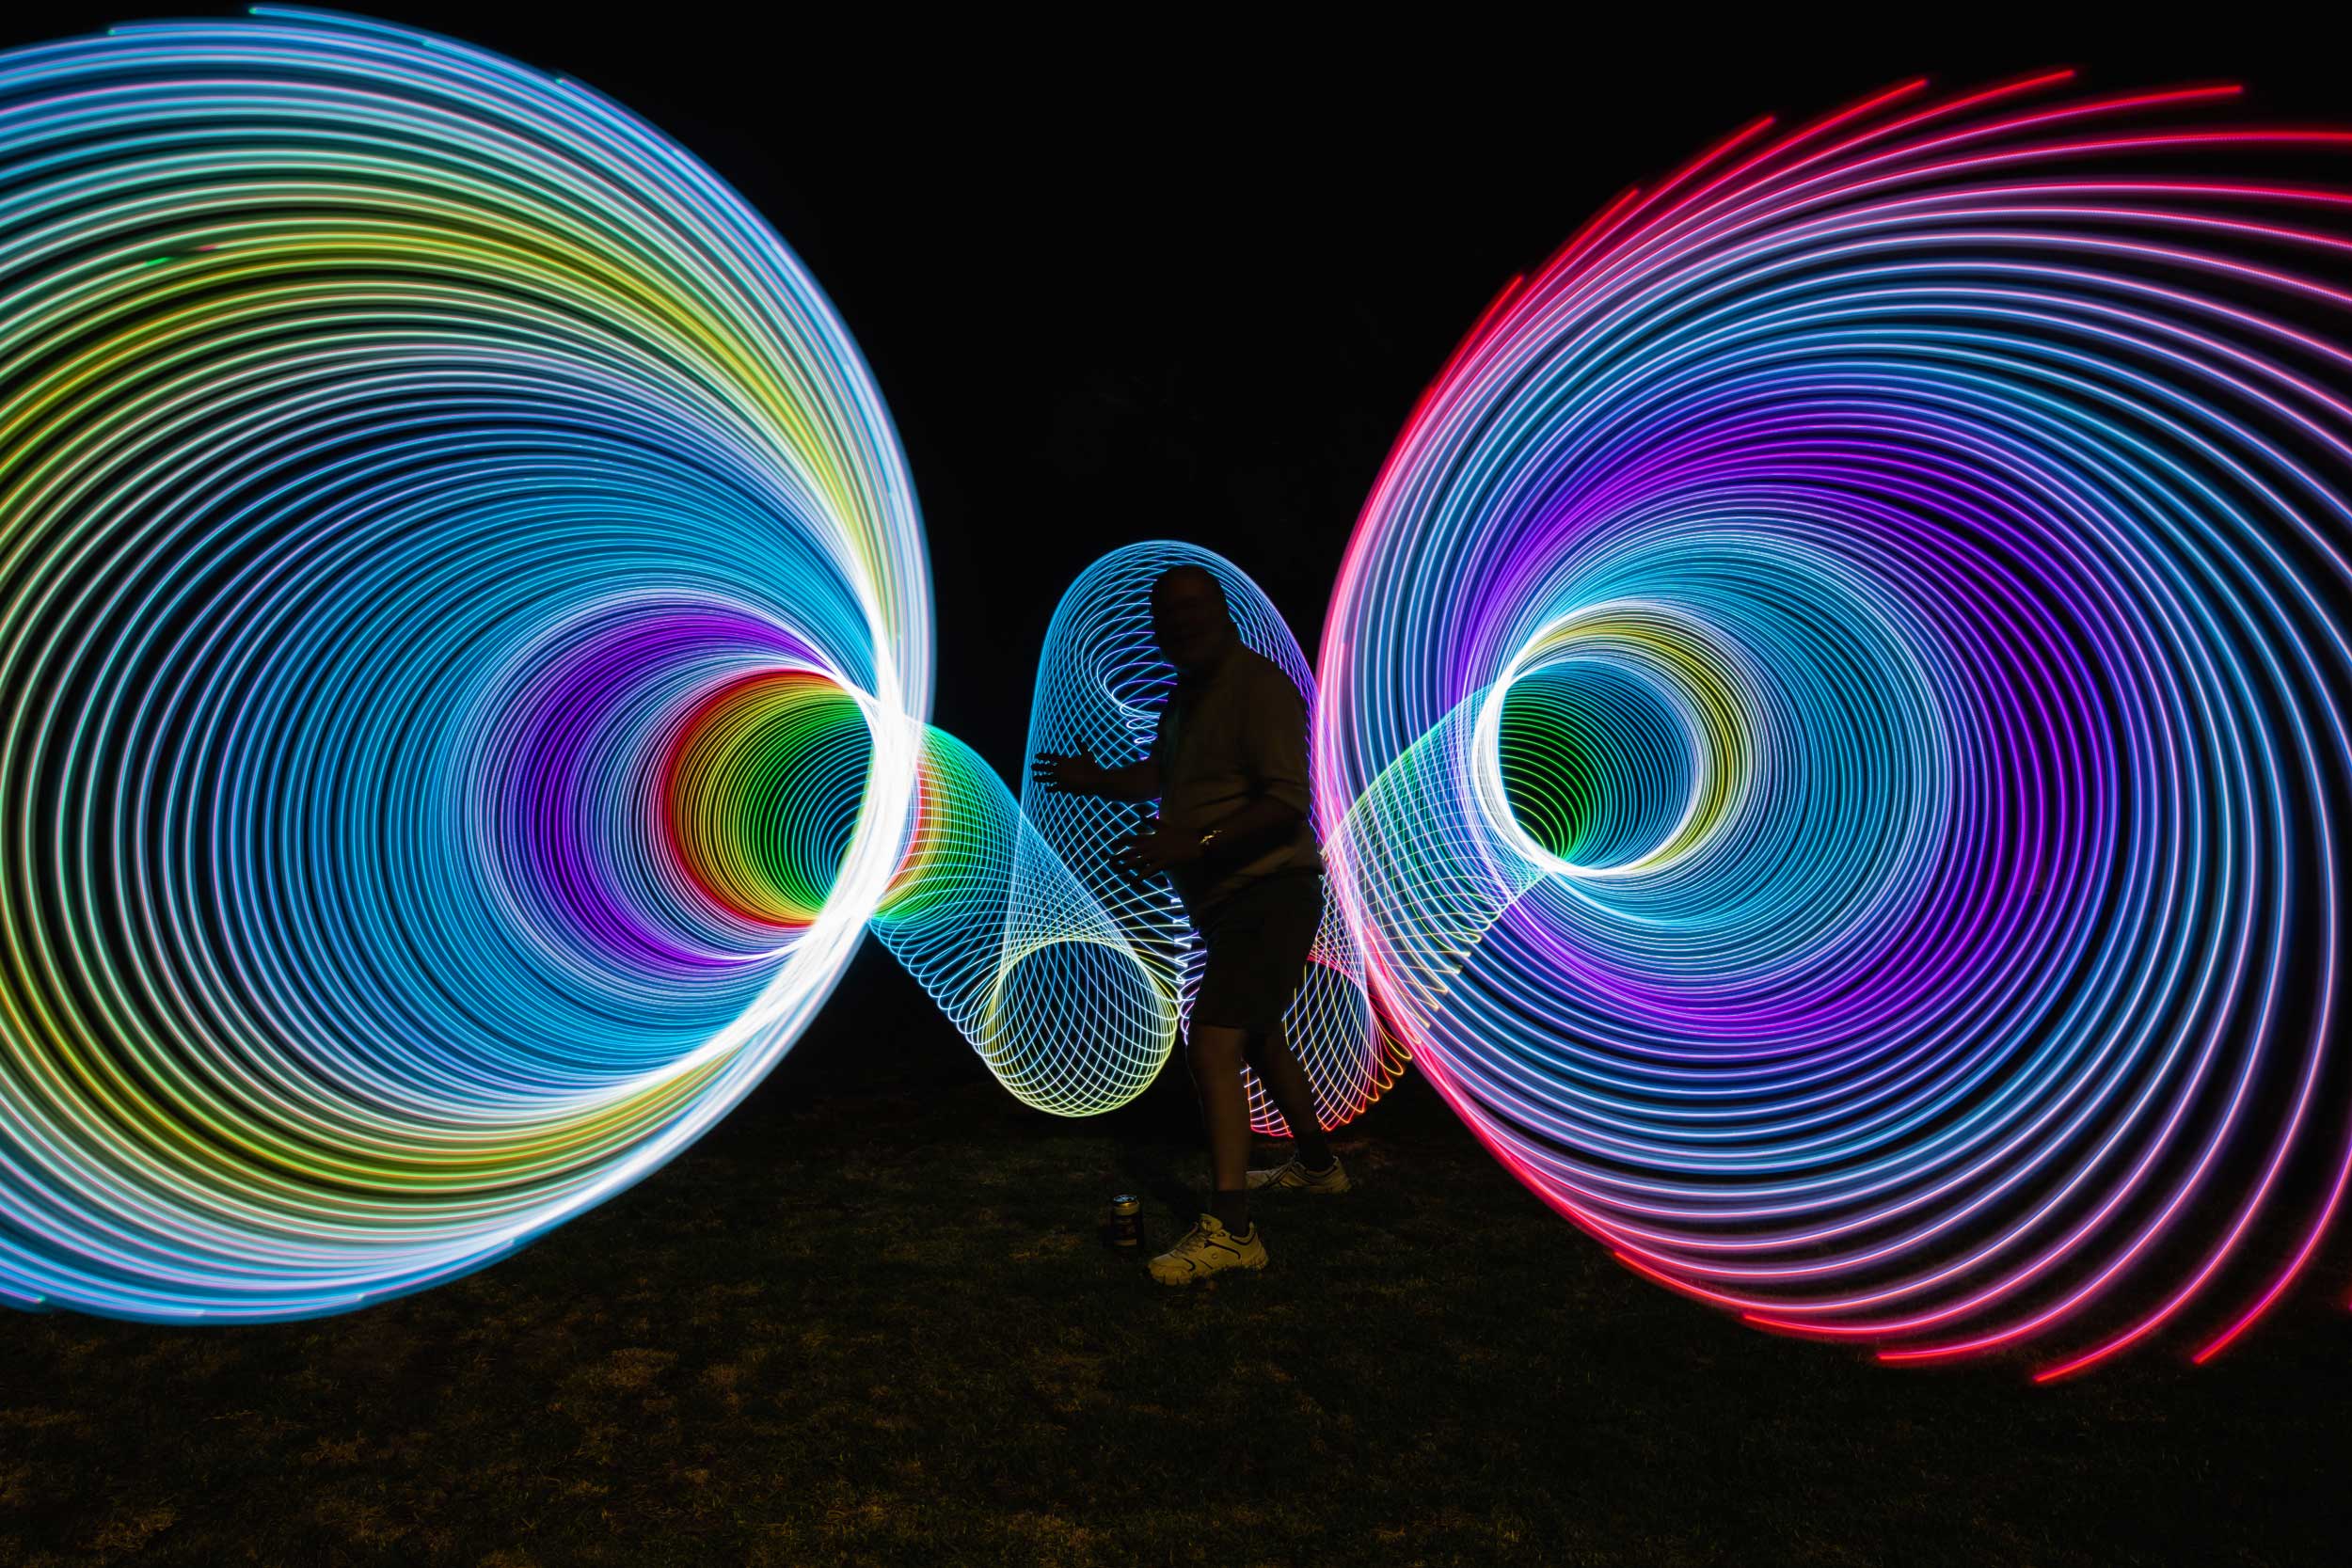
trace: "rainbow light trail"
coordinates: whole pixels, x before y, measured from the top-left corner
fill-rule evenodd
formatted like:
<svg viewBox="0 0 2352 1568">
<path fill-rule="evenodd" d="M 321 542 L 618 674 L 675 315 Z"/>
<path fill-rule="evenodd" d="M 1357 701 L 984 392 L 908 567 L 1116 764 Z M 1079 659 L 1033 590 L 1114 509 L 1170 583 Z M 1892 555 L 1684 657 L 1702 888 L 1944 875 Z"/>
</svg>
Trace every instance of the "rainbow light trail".
<svg viewBox="0 0 2352 1568">
<path fill-rule="evenodd" d="M 2033 1347 L 2046 1377 L 2081 1370 L 2191 1314 L 2207 1355 L 2276 1300 L 2327 1229 L 2346 1177 L 2346 1065 L 2328 1048 L 2339 945 L 2335 836 L 2347 774 L 2343 538 L 2352 413 L 2343 397 L 2346 192 L 2260 174 L 2175 175 L 2165 165 L 2342 153 L 2345 133 L 2178 125 L 2233 88 L 2024 103 L 2064 73 L 1938 102 L 1916 81 L 1791 133 L 1751 124 L 1651 190 L 1629 192 L 1490 308 L 1435 382 L 1393 450 L 1346 552 L 1320 659 L 1316 794 L 1379 1002 L 1429 1077 L 1516 1177 L 1645 1275 L 1776 1329 L 1864 1340 L 1905 1361 Z"/>
<path fill-rule="evenodd" d="M 155 24 L 0 56 L 0 691 L 7 692 L 0 1085 L 0 1299 L 162 1320 L 271 1319 L 340 1311 L 472 1270 L 655 1170 L 723 1114 L 791 1046 L 872 925 L 1017 1096 L 1062 1115 L 1104 1110 L 1136 1094 L 1165 1063 L 1190 990 L 1183 921 L 1113 880 L 1081 816 L 1021 806 L 970 750 L 929 725 L 930 594 L 915 501 L 885 408 L 846 331 L 803 267 L 743 203 L 676 146 L 593 91 L 460 43 L 363 20 L 261 8 L 253 21 Z M 1201 552 L 1167 545 L 1120 551 L 1072 592 L 1038 702 L 1040 736 L 1128 721 L 1107 691 L 1150 691 L 1168 674 L 1134 634 L 1149 571 Z M 1333 921 L 1295 1016 L 1334 1120 L 1359 1110 L 1392 1076 L 1344 927 Z M 1308 680 L 1290 635 L 1251 588 L 1253 639 Z"/>
<path fill-rule="evenodd" d="M 153 1319 L 286 1317 L 336 1311 L 468 1271 L 634 1181 L 685 1147 L 762 1076 L 823 1001 L 895 871 L 919 751 L 911 721 L 876 725 L 871 794 L 824 901 L 802 922 L 760 923 L 706 895 L 666 841 L 649 766 L 709 695 L 761 675 L 822 681 L 918 721 L 930 689 L 930 597 L 920 530 L 896 436 L 864 366 L 814 284 L 762 223 L 694 160 L 595 93 L 475 49 L 360 20 L 262 12 L 252 21 L 151 24 L 0 56 L 0 258 L 9 299 L 0 322 L 0 692 L 5 692 L 0 1287 L 12 1300 Z"/>
<path fill-rule="evenodd" d="M 2352 775 L 2341 604 L 2352 408 L 2344 399 L 2347 193 L 2282 174 L 2167 171 L 2342 153 L 2352 135 L 2203 125 L 2227 87 L 2047 102 L 2064 73 L 1938 101 L 1914 82 L 1793 133 L 1753 123 L 1651 190 L 1628 193 L 1484 314 L 1406 425 L 1346 551 L 1317 671 L 1232 563 L 1183 544 L 1128 546 L 1089 568 L 1057 610 L 1038 679 L 1030 748 L 1137 756 L 1170 676 L 1147 639 L 1148 584 L 1180 560 L 1221 578 L 1245 635 L 1309 695 L 1332 901 L 1291 1022 L 1329 1126 L 1359 1114 L 1412 1058 L 1512 1173 L 1642 1274 L 1774 1329 L 1864 1342 L 1896 1361 L 2030 1350 L 2055 1378 L 2176 1327 L 2207 1357 L 2281 1298 L 2326 1237 L 2352 1164 L 2352 1069 L 2328 1047 L 2339 943 L 2333 823 Z M 688 154 L 596 93 L 464 44 L 367 21 L 262 8 L 251 21 L 154 24 L 0 55 L 0 1300 L 175 1322 L 335 1313 L 473 1270 L 657 1169 L 728 1110 L 792 1045 L 870 927 L 1020 1099 L 1067 1116 L 1121 1104 L 1163 1069 L 1199 974 L 1182 911 L 1109 864 L 1129 807 L 1009 792 L 981 758 L 929 723 L 932 620 L 919 515 L 889 416 L 840 320 L 769 228 Z"/>
</svg>

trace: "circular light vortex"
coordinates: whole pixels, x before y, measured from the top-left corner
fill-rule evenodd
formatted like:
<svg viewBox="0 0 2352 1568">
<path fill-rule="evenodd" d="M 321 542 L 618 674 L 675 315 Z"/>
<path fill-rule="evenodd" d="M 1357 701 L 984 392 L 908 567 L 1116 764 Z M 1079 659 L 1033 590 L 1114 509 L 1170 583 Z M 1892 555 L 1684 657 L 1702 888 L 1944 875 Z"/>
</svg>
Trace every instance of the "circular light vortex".
<svg viewBox="0 0 2352 1568">
<path fill-rule="evenodd" d="M 1319 673 L 1317 800 L 1375 989 L 1418 1062 L 1516 1176 L 1645 1275 L 1773 1328 L 1869 1341 L 1893 1360 L 2033 1348 L 2050 1377 L 2087 1367 L 2177 1322 L 2209 1355 L 2277 1299 L 2325 1233 L 2345 1181 L 2347 1074 L 2331 1037 L 2340 937 L 2336 851 L 2347 771 L 2344 533 L 2352 461 L 2344 336 L 2352 197 L 2265 167 L 2344 151 L 2344 133 L 2208 126 L 2192 118 L 2231 88 L 2037 102 L 2063 74 L 1938 101 L 1917 81 L 1793 132 L 1753 123 L 1650 190 L 1628 192 L 1478 322 L 1403 432 L 1360 519 L 1336 588 Z"/>
<path fill-rule="evenodd" d="M 274 1319 L 339 1311 L 463 1274 L 628 1185 L 683 1148 L 760 1079 L 817 1011 L 870 924 L 1017 1097 L 1060 1115 L 1104 1111 L 1135 1096 L 1164 1065 L 1191 990 L 1184 921 L 1112 874 L 1100 827 L 1051 801 L 1026 812 L 970 748 L 929 725 L 930 604 L 919 517 L 888 413 L 845 329 L 802 267 L 756 216 L 682 150 L 590 90 L 454 41 L 356 19 L 262 8 L 254 21 L 157 24 L 0 56 L 0 691 L 8 704 L 0 779 L 0 1300 L 163 1320 Z M 1040 741 L 1131 719 L 1119 704 L 1167 673 L 1139 641 L 1148 573 L 1200 552 L 1159 545 L 1117 553 L 1073 590 L 1039 686 Z M 1330 1121 L 1352 1116 L 1391 1081 L 1353 942 L 1335 912 L 1292 1019 Z M 1261 594 L 1218 561 L 1263 646 L 1311 688 L 1303 658 Z M 1073 692 L 1076 668 L 1114 684 Z"/>
<path fill-rule="evenodd" d="M 335 1311 L 467 1271 L 628 1184 L 683 1148 L 764 1074 L 823 1000 L 901 867 L 930 693 L 930 593 L 917 514 L 890 420 L 847 333 L 800 264 L 744 204 L 678 148 L 592 91 L 453 41 L 354 19 L 262 11 L 255 21 L 167 23 L 0 55 L 0 693 L 8 704 L 0 760 L 0 1291 L 11 1301 L 153 1318 L 270 1318 Z M 744 800 L 746 784 L 791 784 L 781 822 Z"/>
</svg>

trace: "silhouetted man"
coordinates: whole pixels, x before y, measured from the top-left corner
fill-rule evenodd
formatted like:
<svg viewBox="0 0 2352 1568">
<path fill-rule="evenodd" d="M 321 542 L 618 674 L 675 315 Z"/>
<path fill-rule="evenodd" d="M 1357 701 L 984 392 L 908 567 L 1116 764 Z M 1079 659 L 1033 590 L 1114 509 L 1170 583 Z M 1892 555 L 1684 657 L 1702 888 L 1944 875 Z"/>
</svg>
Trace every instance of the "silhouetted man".
<svg viewBox="0 0 2352 1568">
<path fill-rule="evenodd" d="M 1283 1034 L 1282 1017 L 1302 977 L 1323 910 L 1322 860 L 1311 824 L 1306 712 L 1298 691 L 1279 667 L 1242 644 L 1218 581 L 1201 566 L 1172 567 L 1156 580 L 1150 598 L 1153 638 L 1180 675 L 1147 759 L 1121 768 L 1104 769 L 1090 754 L 1037 756 L 1034 776 L 1054 791 L 1135 801 L 1160 800 L 1158 822 L 1123 844 L 1120 862 L 1138 878 L 1167 872 L 1202 941 L 1207 958 L 1187 1030 L 1187 1053 L 1206 1127 L 1213 1178 L 1212 1208 L 1174 1247 L 1150 1260 L 1153 1278 L 1175 1285 L 1229 1268 L 1263 1268 L 1267 1253 L 1248 1215 L 1248 1192 L 1268 1187 L 1329 1194 L 1346 1191 L 1349 1181 L 1316 1121 L 1311 1084 Z M 1249 1171 L 1250 1127 L 1241 1067 L 1254 1068 L 1295 1137 L 1294 1158 L 1275 1169 Z"/>
</svg>

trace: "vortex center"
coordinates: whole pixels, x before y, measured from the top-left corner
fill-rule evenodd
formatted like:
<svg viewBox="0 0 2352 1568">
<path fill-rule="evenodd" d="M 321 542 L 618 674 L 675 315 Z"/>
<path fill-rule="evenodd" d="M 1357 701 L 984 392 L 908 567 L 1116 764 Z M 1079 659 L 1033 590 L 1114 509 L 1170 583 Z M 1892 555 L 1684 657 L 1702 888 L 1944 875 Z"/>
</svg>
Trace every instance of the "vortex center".
<svg viewBox="0 0 2352 1568">
<path fill-rule="evenodd" d="M 1502 701 L 1498 756 L 1504 792 L 1513 817 L 1526 833 L 1554 857 L 1581 869 L 1612 869 L 1638 860 L 1665 844 L 1688 807 L 1698 759 L 1677 711 L 1647 681 L 1605 662 L 1581 660 L 1545 667 L 1514 683 Z"/>
<path fill-rule="evenodd" d="M 1735 657 L 1718 635 L 1689 615 L 1651 603 L 1618 602 L 1592 607 L 1553 624 L 1530 641 L 1487 696 L 1479 721 L 1486 754 L 1480 785 L 1492 823 L 1550 874 L 1576 877 L 1632 876 L 1660 870 L 1695 850 L 1736 813 L 1753 774 L 1755 751 Z"/>
<path fill-rule="evenodd" d="M 663 773 L 664 818 L 681 868 L 707 895 L 742 918 L 768 927 L 800 927 L 813 923 L 826 902 L 852 838 L 871 764 L 873 739 L 858 702 L 833 681 L 806 673 L 760 673 L 733 683 L 701 702 L 678 731 Z"/>
</svg>

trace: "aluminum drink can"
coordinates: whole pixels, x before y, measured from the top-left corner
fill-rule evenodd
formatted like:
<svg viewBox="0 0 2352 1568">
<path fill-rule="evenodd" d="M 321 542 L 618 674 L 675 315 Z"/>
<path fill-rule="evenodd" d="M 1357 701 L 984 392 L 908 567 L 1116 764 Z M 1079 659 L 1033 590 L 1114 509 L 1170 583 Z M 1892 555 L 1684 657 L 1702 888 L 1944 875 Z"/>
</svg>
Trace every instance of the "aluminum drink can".
<svg viewBox="0 0 2352 1568">
<path fill-rule="evenodd" d="M 1109 1222 L 1104 1229 L 1107 1244 L 1117 1248 L 1135 1248 L 1140 1244 L 1140 1200 L 1133 1195 L 1116 1195 L 1111 1201 Z"/>
</svg>

